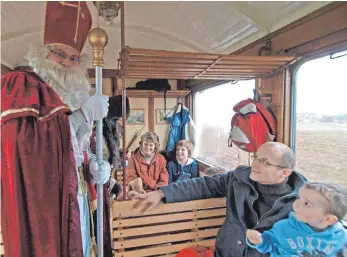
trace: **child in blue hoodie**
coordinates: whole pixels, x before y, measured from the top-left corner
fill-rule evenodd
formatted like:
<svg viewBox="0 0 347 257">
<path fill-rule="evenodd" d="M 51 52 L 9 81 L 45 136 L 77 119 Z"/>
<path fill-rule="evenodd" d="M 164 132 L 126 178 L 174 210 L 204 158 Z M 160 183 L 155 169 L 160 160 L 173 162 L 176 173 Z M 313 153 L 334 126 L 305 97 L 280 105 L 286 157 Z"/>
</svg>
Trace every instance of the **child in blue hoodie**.
<svg viewBox="0 0 347 257">
<path fill-rule="evenodd" d="M 170 161 L 167 166 L 168 171 L 169 175 L 169 183 L 179 182 L 185 180 L 198 177 L 199 171 L 198 163 L 194 159 L 190 158 L 193 150 L 193 145 L 191 141 L 187 140 L 180 140 L 176 145 L 176 161 Z"/>
<path fill-rule="evenodd" d="M 275 257 L 279 256 L 283 257 L 322 256 L 332 257 L 342 250 L 347 241 L 347 232 L 339 221 L 347 214 L 347 191 L 337 185 L 332 185 L 321 182 L 306 182 L 300 190 L 298 198 L 293 204 L 293 208 L 294 212 L 291 212 L 288 219 L 283 220 L 276 222 L 271 230 L 261 233 L 255 230 L 248 229 L 246 233 L 247 244 L 251 247 L 257 249 L 261 254 L 270 253 L 270 257 Z"/>
</svg>

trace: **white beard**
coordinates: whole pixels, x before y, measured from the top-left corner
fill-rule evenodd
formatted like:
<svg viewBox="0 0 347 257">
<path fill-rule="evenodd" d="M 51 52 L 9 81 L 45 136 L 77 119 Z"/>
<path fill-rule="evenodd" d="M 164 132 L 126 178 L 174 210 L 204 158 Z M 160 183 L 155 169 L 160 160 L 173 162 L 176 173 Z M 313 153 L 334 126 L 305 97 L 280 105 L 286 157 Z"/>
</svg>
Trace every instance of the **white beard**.
<svg viewBox="0 0 347 257">
<path fill-rule="evenodd" d="M 86 75 L 86 68 L 80 67 L 65 68 L 63 65 L 53 62 L 47 59 L 47 56 L 50 50 L 46 45 L 37 49 L 30 50 L 26 58 L 35 73 L 49 85 L 53 88 L 55 92 L 59 95 L 63 102 L 69 106 L 72 111 L 79 109 L 83 104 L 89 97 L 90 84 Z"/>
</svg>

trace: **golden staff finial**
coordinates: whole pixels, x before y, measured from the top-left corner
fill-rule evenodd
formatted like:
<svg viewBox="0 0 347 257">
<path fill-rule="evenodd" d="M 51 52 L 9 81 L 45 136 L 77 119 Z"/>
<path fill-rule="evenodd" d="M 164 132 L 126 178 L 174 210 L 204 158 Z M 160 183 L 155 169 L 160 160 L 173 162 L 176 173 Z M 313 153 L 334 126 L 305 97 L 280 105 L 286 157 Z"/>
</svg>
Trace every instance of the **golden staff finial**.
<svg viewBox="0 0 347 257">
<path fill-rule="evenodd" d="M 93 29 L 90 31 L 88 36 L 89 42 L 92 46 L 93 47 L 94 57 L 93 66 L 104 66 L 104 62 L 103 57 L 104 53 L 104 49 L 108 42 L 108 36 L 105 30 L 101 29 L 99 26 L 99 16 L 100 2 L 96 2 L 97 10 L 97 21 L 98 27 Z"/>
</svg>

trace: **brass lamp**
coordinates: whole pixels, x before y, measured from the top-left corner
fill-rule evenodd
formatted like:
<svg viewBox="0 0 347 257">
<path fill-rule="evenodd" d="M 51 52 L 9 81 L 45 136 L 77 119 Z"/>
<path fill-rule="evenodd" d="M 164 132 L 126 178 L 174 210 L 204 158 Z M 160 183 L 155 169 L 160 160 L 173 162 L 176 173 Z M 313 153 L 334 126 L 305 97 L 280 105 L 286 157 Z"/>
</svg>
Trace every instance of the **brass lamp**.
<svg viewBox="0 0 347 257">
<path fill-rule="evenodd" d="M 113 20 L 117 17 L 119 12 L 120 6 L 119 2 L 115 1 L 98 1 L 98 3 L 100 6 L 99 12 L 99 16 L 100 16 L 105 20 L 107 24 L 112 24 Z M 97 6 L 97 2 L 95 1 L 92 3 L 96 6 Z"/>
</svg>

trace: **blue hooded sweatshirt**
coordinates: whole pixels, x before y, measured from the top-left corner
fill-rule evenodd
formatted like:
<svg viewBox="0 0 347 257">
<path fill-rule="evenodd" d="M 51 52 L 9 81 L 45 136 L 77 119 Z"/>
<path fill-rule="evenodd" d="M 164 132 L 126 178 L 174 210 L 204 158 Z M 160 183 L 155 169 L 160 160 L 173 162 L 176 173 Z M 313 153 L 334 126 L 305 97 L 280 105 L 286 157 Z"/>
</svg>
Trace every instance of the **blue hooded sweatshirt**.
<svg viewBox="0 0 347 257">
<path fill-rule="evenodd" d="M 293 257 L 295 256 L 300 257 L 319 256 L 334 257 L 338 252 L 342 250 L 347 241 L 347 232 L 339 221 L 323 231 L 317 232 L 312 229 L 309 225 L 296 219 L 294 212 L 291 212 L 288 219 L 283 220 L 276 222 L 271 230 L 262 233 L 262 244 L 254 245 L 247 240 L 247 244 L 251 247 L 256 249 L 261 253 L 270 253 L 270 257 Z"/>
<path fill-rule="evenodd" d="M 194 159 L 190 158 L 188 158 L 187 164 L 183 165 L 177 160 L 177 159 L 168 163 L 167 167 L 169 175 L 169 184 L 174 182 L 178 182 L 183 181 L 188 179 L 197 178 L 199 169 L 198 164 Z"/>
</svg>

